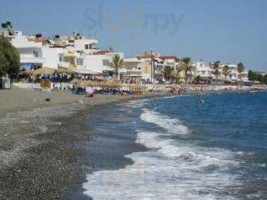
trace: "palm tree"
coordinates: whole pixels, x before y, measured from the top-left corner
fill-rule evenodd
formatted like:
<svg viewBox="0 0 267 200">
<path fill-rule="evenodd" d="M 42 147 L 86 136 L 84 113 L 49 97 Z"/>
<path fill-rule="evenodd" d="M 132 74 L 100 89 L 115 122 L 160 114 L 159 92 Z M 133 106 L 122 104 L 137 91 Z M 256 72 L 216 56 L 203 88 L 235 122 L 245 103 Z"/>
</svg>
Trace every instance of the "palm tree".
<svg viewBox="0 0 267 200">
<path fill-rule="evenodd" d="M 192 73 L 195 69 L 195 67 L 191 65 L 191 58 L 189 57 L 185 57 L 181 59 L 182 65 L 177 69 L 178 73 L 182 71 L 185 73 L 185 81 L 187 84 L 189 76 L 188 72 L 190 72 L 191 77 L 192 75 Z"/>
<path fill-rule="evenodd" d="M 171 76 L 174 80 L 175 78 L 176 83 L 176 85 L 179 81 L 181 77 L 180 74 L 179 69 L 180 68 L 176 66 L 176 70 L 173 70 L 171 74 Z"/>
<path fill-rule="evenodd" d="M 222 71 L 222 72 L 225 77 L 225 81 L 227 78 L 227 76 L 230 72 L 230 67 L 227 65 L 225 65 Z"/>
<path fill-rule="evenodd" d="M 214 69 L 213 74 L 214 74 L 216 78 L 216 82 L 218 83 L 219 69 L 220 65 L 220 61 L 215 61 L 217 62 L 214 62 L 213 66 L 212 64 L 213 71 Z"/>
<path fill-rule="evenodd" d="M 163 73 L 163 77 L 168 81 L 172 78 L 172 73 L 174 69 L 170 66 L 165 66 L 162 72 Z"/>
<path fill-rule="evenodd" d="M 118 54 L 116 55 L 112 58 L 112 62 L 110 63 L 111 67 L 115 68 L 114 69 L 115 81 L 119 80 L 118 79 L 118 72 L 119 68 L 121 68 L 124 64 L 124 60 L 125 59 L 121 58 Z"/>
<path fill-rule="evenodd" d="M 237 69 L 237 70 L 239 74 L 240 82 L 241 80 L 241 74 L 245 69 L 245 67 L 243 63 L 241 61 L 239 64 L 238 62 Z"/>
</svg>

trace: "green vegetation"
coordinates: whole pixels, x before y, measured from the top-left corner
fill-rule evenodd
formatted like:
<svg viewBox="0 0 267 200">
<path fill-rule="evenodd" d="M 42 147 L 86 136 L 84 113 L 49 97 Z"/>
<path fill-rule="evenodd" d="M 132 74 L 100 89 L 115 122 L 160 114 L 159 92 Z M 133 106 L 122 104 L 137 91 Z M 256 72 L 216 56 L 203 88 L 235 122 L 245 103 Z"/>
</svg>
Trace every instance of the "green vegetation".
<svg viewBox="0 0 267 200">
<path fill-rule="evenodd" d="M 263 83 L 267 84 L 267 74 L 264 75 L 261 73 L 250 70 L 249 69 L 248 76 L 249 80 L 252 81 L 260 81 L 258 82 Z"/>
<path fill-rule="evenodd" d="M 119 68 L 123 67 L 124 63 L 124 59 L 119 56 L 120 55 L 116 55 L 112 58 L 111 67 L 113 67 L 115 69 L 114 72 L 115 77 L 114 78 L 116 82 L 118 79 L 118 72 Z"/>
<path fill-rule="evenodd" d="M 20 59 L 19 54 L 15 47 L 13 47 L 11 43 L 8 40 L 8 39 L 2 36 L 0 36 L 0 88 L 2 84 L 1 82 L 3 76 L 7 74 L 10 75 L 14 75 L 19 71 L 20 65 Z"/>
<path fill-rule="evenodd" d="M 225 77 L 226 80 L 227 76 L 230 72 L 230 67 L 227 65 L 225 65 L 222 71 L 222 73 Z"/>
<path fill-rule="evenodd" d="M 191 77 L 193 74 L 194 69 L 195 71 L 195 67 L 191 65 L 191 58 L 189 57 L 185 57 L 181 59 L 181 66 L 179 66 L 178 71 L 179 72 L 183 71 L 185 74 L 185 82 L 188 83 L 188 79 L 190 75 Z"/>
<path fill-rule="evenodd" d="M 238 62 L 237 68 L 238 74 L 239 72 L 239 78 L 241 82 L 242 74 L 241 76 L 242 73 L 245 69 L 245 67 L 243 63 L 241 61 L 239 64 Z"/>
<path fill-rule="evenodd" d="M 165 80 L 169 81 L 172 77 L 172 73 L 174 69 L 170 66 L 166 66 L 165 68 L 164 66 L 164 69 L 162 73 L 163 73 L 163 78 L 164 76 Z"/>
<path fill-rule="evenodd" d="M 216 78 L 216 82 L 218 83 L 218 77 L 220 73 L 219 71 L 220 65 L 220 61 L 217 61 L 213 63 L 212 68 L 214 70 L 213 73 L 214 74 Z"/>
</svg>

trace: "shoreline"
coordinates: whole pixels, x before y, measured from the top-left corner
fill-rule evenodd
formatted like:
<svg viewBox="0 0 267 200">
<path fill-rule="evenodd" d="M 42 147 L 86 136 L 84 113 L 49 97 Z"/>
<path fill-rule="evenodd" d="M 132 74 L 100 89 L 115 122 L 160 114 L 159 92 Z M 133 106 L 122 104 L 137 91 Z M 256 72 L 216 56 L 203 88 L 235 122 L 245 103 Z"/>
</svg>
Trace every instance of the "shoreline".
<svg viewBox="0 0 267 200">
<path fill-rule="evenodd" d="M 129 100 L 154 97 L 158 97 L 161 95 L 131 96 L 132 97 L 122 96 L 112 96 L 96 95 L 94 99 L 79 96 L 78 103 L 75 95 L 73 103 L 59 102 L 53 102 L 53 95 L 50 102 L 46 103 L 41 101 L 39 105 L 32 105 L 29 107 L 16 107 L 16 111 L 13 110 L 1 112 L 0 119 L 0 159 L 4 161 L 0 165 L 0 198 L 5 199 L 32 199 L 66 199 L 69 193 L 76 194 L 78 190 L 80 200 L 84 196 L 81 192 L 82 188 L 82 184 L 86 181 L 83 173 L 84 169 L 88 174 L 88 167 L 82 168 L 86 166 L 82 164 L 80 159 L 84 151 L 68 146 L 72 143 L 82 141 L 90 141 L 91 136 L 86 123 L 90 117 L 94 117 L 92 113 L 103 107 L 110 106 L 116 103 Z M 38 92 L 42 101 L 46 94 Z M 33 95 L 36 91 L 30 91 Z M 87 196 L 83 199 L 90 199 Z M 76 190 L 75 193 L 70 191 Z M 15 89 L 15 93 L 19 91 Z"/>
<path fill-rule="evenodd" d="M 79 199 L 91 199 L 84 195 L 82 185 L 86 180 L 86 175 L 96 167 L 92 161 L 89 166 L 84 164 L 83 155 L 88 153 L 88 150 L 72 147 L 71 144 L 78 142 L 90 142 L 93 136 L 90 131 L 86 123 L 90 118 L 94 117 L 94 113 L 108 106 L 112 106 L 116 103 L 135 99 L 158 98 L 166 96 L 178 96 L 171 94 L 164 94 L 160 95 L 156 94 L 141 96 L 114 96 L 98 95 L 93 99 L 80 96 L 74 96 L 75 99 L 67 99 L 72 103 L 60 102 L 53 102 L 53 97 L 51 102 L 47 104 L 42 102 L 39 107 L 19 108 L 17 111 L 7 112 L 0 117 L 0 159 L 5 161 L 0 164 L 0 197 L 4 199 L 45 199 L 77 199 L 77 196 L 71 195 L 78 195 Z M 121 155 L 126 165 L 132 162 Z M 145 150 L 144 146 L 135 147 L 141 151 Z M 45 96 L 39 96 L 42 101 Z M 95 157 L 99 153 L 95 151 Z M 191 93 L 194 94 L 203 94 L 201 93 Z"/>
</svg>

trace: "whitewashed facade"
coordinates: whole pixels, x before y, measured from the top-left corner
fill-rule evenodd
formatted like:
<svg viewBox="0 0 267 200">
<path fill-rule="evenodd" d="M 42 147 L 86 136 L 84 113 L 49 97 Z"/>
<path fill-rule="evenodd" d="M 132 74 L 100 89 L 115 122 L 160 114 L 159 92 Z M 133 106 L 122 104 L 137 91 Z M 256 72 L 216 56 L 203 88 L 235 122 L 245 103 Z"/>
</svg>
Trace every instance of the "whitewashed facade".
<svg viewBox="0 0 267 200">
<path fill-rule="evenodd" d="M 247 70 L 243 71 L 240 75 L 239 72 L 237 70 L 237 65 L 235 64 L 227 64 L 228 67 L 229 65 L 229 74 L 225 77 L 222 72 L 224 67 L 225 65 L 226 67 L 225 63 L 224 65 L 221 65 L 220 70 L 220 78 L 221 80 L 225 80 L 233 82 L 241 81 L 246 82 L 250 81 L 248 79 L 248 72 Z"/>
<path fill-rule="evenodd" d="M 196 67 L 195 68 L 195 71 L 194 76 L 197 77 L 197 76 L 201 79 L 206 80 L 210 80 L 208 79 L 214 78 L 214 76 L 212 72 L 213 72 L 212 68 L 203 61 L 199 61 L 197 62 L 193 62 L 192 66 Z"/>
</svg>

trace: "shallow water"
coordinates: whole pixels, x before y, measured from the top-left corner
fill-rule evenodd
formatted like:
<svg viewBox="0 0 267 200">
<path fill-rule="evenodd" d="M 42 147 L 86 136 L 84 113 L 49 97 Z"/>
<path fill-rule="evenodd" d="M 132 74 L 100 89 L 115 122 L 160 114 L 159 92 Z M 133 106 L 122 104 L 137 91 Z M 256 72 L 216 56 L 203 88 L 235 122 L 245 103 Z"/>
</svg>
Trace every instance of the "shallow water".
<svg viewBox="0 0 267 200">
<path fill-rule="evenodd" d="M 143 100 L 135 100 L 115 106 L 105 108 L 99 113 L 99 117 L 88 123 L 96 134 L 108 134 L 108 140 L 114 136 L 118 142 L 113 145 L 129 145 L 133 141 L 146 146 L 150 150 L 143 152 L 126 153 L 125 157 L 131 159 L 133 163 L 121 168 L 104 168 L 87 175 L 87 182 L 83 184 L 84 193 L 94 199 L 142 199 L 146 200 L 167 199 L 267 199 L 267 108 L 267 93 L 248 94 L 241 93 L 237 94 L 217 94 L 184 96 Z M 199 98 L 205 98 L 205 104 L 198 104 Z M 111 155 L 113 150 L 110 146 Z"/>
</svg>

